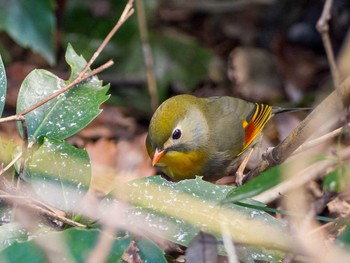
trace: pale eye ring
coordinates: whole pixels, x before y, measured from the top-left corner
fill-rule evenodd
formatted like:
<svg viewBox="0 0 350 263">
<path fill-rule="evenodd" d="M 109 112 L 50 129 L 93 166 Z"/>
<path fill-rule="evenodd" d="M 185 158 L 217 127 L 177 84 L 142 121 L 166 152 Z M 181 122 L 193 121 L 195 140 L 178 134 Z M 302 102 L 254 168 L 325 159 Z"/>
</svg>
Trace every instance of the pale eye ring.
<svg viewBox="0 0 350 263">
<path fill-rule="evenodd" d="M 174 140 L 176 140 L 180 138 L 182 134 L 182 133 L 180 129 L 176 129 L 173 131 L 172 138 Z"/>
</svg>

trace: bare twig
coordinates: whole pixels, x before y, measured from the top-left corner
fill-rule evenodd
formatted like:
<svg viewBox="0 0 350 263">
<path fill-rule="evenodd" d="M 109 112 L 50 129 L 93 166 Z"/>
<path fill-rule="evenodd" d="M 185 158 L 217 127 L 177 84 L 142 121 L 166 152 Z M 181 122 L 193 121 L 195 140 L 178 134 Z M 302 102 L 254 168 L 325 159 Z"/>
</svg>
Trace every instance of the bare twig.
<svg viewBox="0 0 350 263">
<path fill-rule="evenodd" d="M 22 154 L 22 152 L 20 152 L 6 167 L 1 170 L 0 171 L 0 176 L 2 175 L 9 169 L 21 158 Z"/>
<path fill-rule="evenodd" d="M 113 61 L 110 60 L 101 66 L 91 71 L 90 73 L 86 74 L 90 67 L 97 58 L 113 36 L 116 32 L 127 19 L 134 13 L 134 9 L 132 8 L 133 0 L 129 0 L 120 18 L 114 27 L 107 36 L 101 44 L 97 50 L 80 73 L 73 81 L 63 88 L 24 110 L 20 113 L 16 115 L 1 119 L 0 118 L 0 122 L 11 121 L 17 121 L 22 119 L 21 115 L 25 115 L 30 112 L 46 103 L 51 100 L 70 89 L 80 82 L 89 78 L 99 73 L 109 67 L 113 65 Z"/>
<path fill-rule="evenodd" d="M 98 241 L 94 247 L 90 252 L 90 254 L 86 261 L 87 263 L 102 262 L 106 262 L 109 254 L 112 248 L 112 247 L 114 240 L 114 232 L 115 232 L 113 228 L 106 226 L 102 229 L 104 230 L 100 232 Z"/>
<path fill-rule="evenodd" d="M 88 74 L 84 76 L 79 79 L 77 78 L 72 82 L 65 87 L 42 100 L 26 109 L 19 114 L 2 119 L 0 119 L 0 123 L 7 121 L 21 121 L 22 125 L 23 135 L 23 152 L 22 157 L 19 174 L 21 175 L 23 173 L 25 166 L 26 154 L 28 143 L 28 134 L 25 116 L 28 113 L 43 105 L 54 98 L 65 92 L 76 85 L 82 81 L 91 77 L 99 73 L 109 67 L 113 65 L 113 61 L 109 60 L 108 62 L 97 68 L 93 70 Z M 20 176 L 17 182 L 17 187 L 19 187 L 20 181 Z"/>
<path fill-rule="evenodd" d="M 97 68 L 93 70 L 88 74 L 85 75 L 81 77 L 77 77 L 74 81 L 68 84 L 68 85 L 54 93 L 42 100 L 26 109 L 17 115 L 19 116 L 21 115 L 25 115 L 30 112 L 41 106 L 63 93 L 75 86 L 77 84 L 101 72 L 107 68 L 113 65 L 114 61 L 110 60 L 109 61 Z"/>
<path fill-rule="evenodd" d="M 11 188 L 9 192 L 3 191 L 5 190 L 0 190 L 0 199 L 17 200 L 24 200 L 28 203 L 31 203 L 44 208 L 48 210 L 57 214 L 59 213 L 63 214 L 64 212 L 61 211 L 51 207 L 45 203 L 44 203 L 39 200 L 35 199 L 30 196 L 26 195 L 21 195 L 17 190 L 12 187 Z"/>
<path fill-rule="evenodd" d="M 254 199 L 264 203 L 269 203 L 275 200 L 286 193 L 292 189 L 300 187 L 306 183 L 320 176 L 320 175 L 324 175 L 325 171 L 329 171 L 329 169 L 334 169 L 337 165 L 337 160 L 327 159 L 316 163 L 308 167 L 301 171 L 291 178 L 289 178 L 276 186 L 254 197 Z M 350 149 L 348 148 L 342 151 L 339 155 L 341 160 L 348 160 L 350 157 Z"/>
<path fill-rule="evenodd" d="M 341 112 L 350 104 L 350 75 L 341 84 L 339 88 L 334 91 L 315 108 L 281 143 L 266 154 L 264 160 L 261 161 L 257 167 L 249 172 L 244 180 L 244 182 L 253 178 L 269 168 L 279 164 L 286 160 L 293 152 L 313 134 L 316 132 L 327 132 L 339 122 L 342 116 Z"/>
<path fill-rule="evenodd" d="M 134 9 L 132 8 L 133 2 L 133 0 L 129 0 L 122 13 L 118 21 L 111 31 L 109 33 L 96 51 L 91 58 L 83 70 L 79 75 L 78 78 L 81 78 L 88 71 L 90 67 L 100 54 L 117 31 L 125 22 L 134 12 Z"/>
<path fill-rule="evenodd" d="M 25 163 L 27 150 L 28 144 L 28 132 L 26 120 L 24 116 L 22 115 L 21 123 L 22 127 L 23 134 L 22 157 L 19 172 L 20 176 L 22 175 L 25 167 Z M 22 178 L 18 177 L 17 186 L 18 187 L 19 187 L 20 179 Z"/>
<path fill-rule="evenodd" d="M 320 33 L 322 37 L 323 42 L 327 56 L 331 71 L 333 82 L 335 88 L 338 88 L 340 84 L 340 78 L 338 69 L 336 64 L 333 50 L 331 42 L 329 35 L 329 27 L 328 23 L 331 18 L 331 9 L 333 4 L 333 0 L 326 0 L 321 16 L 318 21 L 316 27 L 317 29 Z"/>
<path fill-rule="evenodd" d="M 26 149 L 28 145 L 28 134 L 25 119 L 25 115 L 72 88 L 77 84 L 101 72 L 107 68 L 113 65 L 113 61 L 110 60 L 101 66 L 87 73 L 90 69 L 90 67 L 97 58 L 113 36 L 125 21 L 134 13 L 134 9 L 132 8 L 133 0 L 129 0 L 119 20 L 101 44 L 84 68 L 74 80 L 63 88 L 15 115 L 0 119 L 0 123 L 11 121 L 21 121 L 23 130 L 23 141 L 24 145 L 23 148 Z M 87 227 L 84 225 L 73 221 L 57 214 L 54 209 L 52 209 L 45 204 L 33 199 L 26 197 L 22 197 L 15 187 L 7 183 L 7 180 L 3 178 L 1 182 L 3 187 L 11 192 L 11 194 L 1 190 L 2 194 L 0 198 L 10 200 L 19 206 L 24 206 L 48 217 L 76 227 Z M 21 172 L 24 168 L 25 152 L 21 152 L 5 168 L 0 170 L 0 176 L 13 165 L 18 159 L 22 157 Z"/>
<path fill-rule="evenodd" d="M 314 262 L 324 263 L 329 262 L 349 262 L 350 258 L 346 250 L 334 243 L 326 243 L 327 234 L 322 231 L 314 232 L 311 236 L 310 233 L 313 229 L 316 229 L 320 226 L 315 218 L 315 209 L 310 205 L 305 185 L 289 189 L 288 193 L 283 199 L 283 203 L 288 211 L 292 212 L 288 217 L 289 228 L 292 233 L 293 245 L 307 256 L 307 262 Z M 289 179 L 293 178 L 298 179 L 303 177 L 306 175 L 294 176 L 300 171 L 305 169 L 309 164 L 312 157 L 308 156 L 301 156 L 301 157 L 288 164 L 287 169 L 284 170 L 284 176 Z M 349 157 L 350 149 L 345 149 L 348 158 Z M 294 216 L 298 214 L 302 214 L 307 215 L 304 217 Z M 321 172 L 325 173 L 325 169 L 320 169 Z M 311 174 L 313 169 L 309 169 Z"/>
<path fill-rule="evenodd" d="M 234 244 L 232 240 L 232 237 L 230 236 L 228 228 L 224 220 L 221 224 L 221 232 L 225 249 L 227 253 L 227 258 L 228 256 L 229 263 L 239 263 Z"/>
<path fill-rule="evenodd" d="M 313 140 L 307 142 L 303 144 L 294 152 L 293 151 L 293 155 L 300 153 L 308 149 L 312 148 L 321 144 L 338 136 L 342 133 L 346 131 L 346 129 L 350 128 L 350 122 L 342 127 L 335 130 Z"/>
<path fill-rule="evenodd" d="M 38 235 L 32 240 L 38 247 L 42 253 L 41 257 L 46 259 L 43 261 L 52 263 L 65 262 L 76 262 L 72 255 L 68 245 L 67 244 L 67 240 L 61 235 Z M 26 224 L 25 220 L 31 220 L 31 215 L 27 213 L 22 213 L 20 217 L 22 221 L 22 225 Z M 32 233 L 38 230 L 34 227 L 30 225 L 26 227 Z"/>
<path fill-rule="evenodd" d="M 144 4 L 144 0 L 136 0 L 137 13 L 138 23 L 140 32 L 140 36 L 142 44 L 142 48 L 146 70 L 147 80 L 149 93 L 151 98 L 151 106 L 154 111 L 158 107 L 158 103 L 157 86 L 154 68 L 154 63 L 150 45 L 149 44 L 148 32 Z"/>
<path fill-rule="evenodd" d="M 61 222 L 74 227 L 86 228 L 87 226 L 85 225 L 69 219 L 65 217 L 59 215 L 44 208 L 40 206 L 33 205 L 28 207 L 36 211 L 42 215 Z"/>
<path fill-rule="evenodd" d="M 14 121 L 22 121 L 20 120 L 24 117 L 20 115 L 11 115 L 13 116 L 3 117 L 5 118 L 0 118 L 0 123 Z"/>
<path fill-rule="evenodd" d="M 27 196 L 20 195 L 14 194 L 9 194 L 1 190 L 0 199 L 10 201 L 8 202 L 14 203 L 18 207 L 22 206 L 27 208 L 40 214 L 69 225 L 76 227 L 86 228 L 86 225 L 76 222 L 58 214 L 54 211 L 56 210 L 51 208 L 48 205 L 43 203 L 38 200 L 33 199 Z"/>
<path fill-rule="evenodd" d="M 317 24 L 317 28 L 321 33 L 324 40 L 328 58 L 332 71 L 334 84 L 337 89 L 333 92 L 299 124 L 287 138 L 265 156 L 266 157 L 256 168 L 249 172 L 243 181 L 245 182 L 255 177 L 270 167 L 281 163 L 289 157 L 306 139 L 310 137 L 312 133 L 321 129 L 328 129 L 335 125 L 339 120 L 339 113 L 350 104 L 350 75 L 339 85 L 339 75 L 334 58 L 334 56 L 329 39 L 327 22 L 330 18 L 330 14 L 333 1 L 331 0 L 327 0 L 321 17 Z"/>
</svg>

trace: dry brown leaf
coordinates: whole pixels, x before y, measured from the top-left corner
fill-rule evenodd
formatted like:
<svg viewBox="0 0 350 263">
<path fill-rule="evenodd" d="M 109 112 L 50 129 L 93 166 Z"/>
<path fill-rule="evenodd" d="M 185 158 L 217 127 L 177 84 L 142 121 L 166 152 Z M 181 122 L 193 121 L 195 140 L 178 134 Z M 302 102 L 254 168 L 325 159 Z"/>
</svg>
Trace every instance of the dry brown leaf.
<svg viewBox="0 0 350 263">
<path fill-rule="evenodd" d="M 103 114 L 101 114 L 92 122 L 77 135 L 88 139 L 105 138 L 109 139 L 112 138 L 130 138 L 134 136 L 137 129 L 136 121 L 133 118 L 125 116 L 121 108 L 114 107 L 103 105 L 102 104 Z"/>
<path fill-rule="evenodd" d="M 20 87 L 24 79 L 36 66 L 34 65 L 29 65 L 22 63 L 13 63 L 6 67 L 6 71 L 8 82 L 8 86 L 6 98 L 6 104 L 14 108 L 16 107 L 17 97 L 19 90 Z"/>
<path fill-rule="evenodd" d="M 125 251 L 122 257 L 123 261 L 127 262 L 128 263 L 141 263 L 143 262 L 139 254 L 139 250 L 137 246 L 135 241 L 131 241 L 130 245 L 129 246 Z"/>
<path fill-rule="evenodd" d="M 228 74 L 229 78 L 234 84 L 235 93 L 238 93 L 240 97 L 249 100 L 259 102 L 264 102 L 278 101 L 285 97 L 283 89 L 282 81 L 278 74 L 275 63 L 274 63 L 272 54 L 262 49 L 256 48 L 239 47 L 233 50 L 230 55 Z"/>
<path fill-rule="evenodd" d="M 350 204 L 346 201 L 340 198 L 341 197 L 337 197 L 327 204 L 328 209 L 330 213 L 335 215 L 337 217 L 341 217 L 343 218 L 349 215 L 350 215 Z"/>
<path fill-rule="evenodd" d="M 117 182 L 125 182 L 139 178 L 146 177 L 154 174 L 154 169 L 152 166 L 145 147 L 145 142 L 146 134 L 142 134 L 129 141 L 121 141 L 117 143 L 111 140 L 101 139 L 94 143 L 88 144 L 86 148 L 91 159 L 93 176 L 91 182 L 91 189 L 105 195 L 111 191 Z"/>
</svg>

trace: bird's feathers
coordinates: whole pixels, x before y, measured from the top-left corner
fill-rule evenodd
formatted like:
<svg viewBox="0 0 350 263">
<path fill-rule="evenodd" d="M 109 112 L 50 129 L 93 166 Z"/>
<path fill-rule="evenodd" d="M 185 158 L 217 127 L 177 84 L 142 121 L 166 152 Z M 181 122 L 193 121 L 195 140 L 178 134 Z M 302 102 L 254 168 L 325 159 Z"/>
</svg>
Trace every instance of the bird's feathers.
<svg viewBox="0 0 350 263">
<path fill-rule="evenodd" d="M 242 123 L 245 132 L 244 145 L 242 149 L 241 153 L 245 151 L 248 147 L 255 139 L 257 136 L 262 130 L 267 122 L 270 118 L 272 113 L 272 107 L 268 105 L 264 104 L 260 104 L 256 103 L 255 107 L 252 111 Z"/>
<path fill-rule="evenodd" d="M 156 111 L 151 120 L 146 144 L 149 155 L 153 158 L 156 149 L 164 152 L 157 165 L 169 176 L 176 180 L 192 178 L 196 175 L 202 175 L 205 180 L 213 181 L 229 174 L 242 157 L 248 148 L 254 144 L 265 125 L 274 113 L 285 112 L 283 108 L 276 108 L 263 104 L 248 102 L 237 98 L 227 97 L 198 98 L 190 95 L 178 95 L 167 100 Z M 171 136 L 178 128 L 181 132 L 181 137 Z"/>
</svg>

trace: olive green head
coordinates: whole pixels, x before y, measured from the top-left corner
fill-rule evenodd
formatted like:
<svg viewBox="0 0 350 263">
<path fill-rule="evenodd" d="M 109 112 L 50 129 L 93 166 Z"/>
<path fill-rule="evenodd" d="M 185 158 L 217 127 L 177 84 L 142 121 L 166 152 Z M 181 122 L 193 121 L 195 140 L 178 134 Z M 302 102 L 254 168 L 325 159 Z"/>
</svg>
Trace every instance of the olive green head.
<svg viewBox="0 0 350 263">
<path fill-rule="evenodd" d="M 159 166 L 169 166 L 169 164 L 175 161 L 190 161 L 184 159 L 195 156 L 193 155 L 185 155 L 194 151 L 204 151 L 208 138 L 209 130 L 205 115 L 206 107 L 202 100 L 190 95 L 178 95 L 167 100 L 158 108 L 151 119 L 147 141 L 147 149 L 150 156 L 153 160 L 154 165 L 159 163 Z"/>
</svg>

